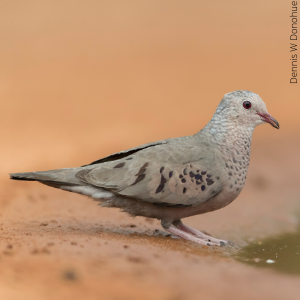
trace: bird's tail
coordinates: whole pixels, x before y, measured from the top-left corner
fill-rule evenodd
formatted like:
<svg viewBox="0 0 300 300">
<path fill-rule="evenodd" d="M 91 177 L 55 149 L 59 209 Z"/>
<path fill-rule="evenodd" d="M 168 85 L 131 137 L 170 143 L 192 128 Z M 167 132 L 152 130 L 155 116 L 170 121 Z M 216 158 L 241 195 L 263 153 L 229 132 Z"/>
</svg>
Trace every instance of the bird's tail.
<svg viewBox="0 0 300 300">
<path fill-rule="evenodd" d="M 76 174 L 82 170 L 82 166 L 78 168 L 60 169 L 55 170 L 35 172 L 13 173 L 10 174 L 10 178 L 14 180 L 37 181 L 41 183 L 49 186 L 67 191 L 76 193 L 84 195 L 91 197 L 96 200 L 102 202 L 112 198 L 114 194 L 106 190 L 99 187 L 94 187 L 81 182 L 76 178 Z"/>
<path fill-rule="evenodd" d="M 31 181 L 37 181 L 46 185 L 51 186 L 56 188 L 60 188 L 62 186 L 77 186 L 81 184 L 75 176 L 75 175 L 78 171 L 77 168 L 70 168 L 66 169 L 61 169 L 46 171 L 32 172 L 14 173 L 8 174 L 10 175 L 10 179 L 16 180 Z"/>
</svg>

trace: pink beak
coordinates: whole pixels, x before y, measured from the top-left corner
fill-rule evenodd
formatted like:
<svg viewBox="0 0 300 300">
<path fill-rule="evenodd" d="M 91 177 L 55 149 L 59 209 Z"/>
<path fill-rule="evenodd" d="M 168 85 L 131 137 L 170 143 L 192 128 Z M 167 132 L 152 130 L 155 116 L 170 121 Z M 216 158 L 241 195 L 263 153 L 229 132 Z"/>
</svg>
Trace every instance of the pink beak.
<svg viewBox="0 0 300 300">
<path fill-rule="evenodd" d="M 277 120 L 267 113 L 257 113 L 261 118 L 264 122 L 266 122 L 270 124 L 274 127 L 278 129 L 279 129 L 279 122 L 278 124 Z"/>
</svg>

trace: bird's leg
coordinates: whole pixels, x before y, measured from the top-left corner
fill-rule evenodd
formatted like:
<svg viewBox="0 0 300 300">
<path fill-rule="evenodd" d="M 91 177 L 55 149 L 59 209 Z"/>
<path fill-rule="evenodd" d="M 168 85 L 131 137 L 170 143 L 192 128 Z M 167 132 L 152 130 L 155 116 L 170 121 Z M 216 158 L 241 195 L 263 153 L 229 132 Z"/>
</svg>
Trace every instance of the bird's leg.
<svg viewBox="0 0 300 300">
<path fill-rule="evenodd" d="M 185 232 L 193 235 L 210 243 L 210 242 L 220 244 L 218 245 L 224 246 L 227 244 L 234 244 L 230 241 L 227 241 L 214 238 L 199 231 L 195 229 L 183 224 L 181 220 L 177 220 L 179 221 L 174 221 L 173 224 L 178 228 Z"/>
<path fill-rule="evenodd" d="M 212 245 L 216 245 L 220 246 L 221 245 L 220 243 L 210 242 L 207 241 L 192 234 L 183 230 L 178 227 L 178 223 L 179 221 L 170 222 L 163 220 L 161 222 L 163 228 L 167 231 L 174 235 L 178 236 L 189 241 L 200 244 L 201 245 L 206 245 L 210 246 Z"/>
</svg>

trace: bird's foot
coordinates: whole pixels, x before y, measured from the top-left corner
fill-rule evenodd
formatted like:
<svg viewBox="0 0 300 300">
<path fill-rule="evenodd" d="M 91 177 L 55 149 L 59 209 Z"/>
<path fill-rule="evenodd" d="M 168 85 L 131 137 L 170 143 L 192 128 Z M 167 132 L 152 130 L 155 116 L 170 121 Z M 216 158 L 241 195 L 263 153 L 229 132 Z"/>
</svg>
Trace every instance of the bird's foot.
<svg viewBox="0 0 300 300">
<path fill-rule="evenodd" d="M 233 242 L 224 240 L 217 239 L 203 233 L 183 224 L 181 220 L 177 220 L 179 221 L 174 221 L 169 227 L 165 229 L 172 234 L 193 242 L 203 245 L 213 246 L 214 245 L 220 246 L 233 245 Z"/>
</svg>

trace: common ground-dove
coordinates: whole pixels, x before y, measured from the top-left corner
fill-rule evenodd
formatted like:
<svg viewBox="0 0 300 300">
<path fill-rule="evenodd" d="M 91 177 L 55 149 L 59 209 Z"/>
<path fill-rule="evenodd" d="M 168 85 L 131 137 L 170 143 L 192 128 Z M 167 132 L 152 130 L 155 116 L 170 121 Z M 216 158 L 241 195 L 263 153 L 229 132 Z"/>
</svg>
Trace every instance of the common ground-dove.
<svg viewBox="0 0 300 300">
<path fill-rule="evenodd" d="M 195 215 L 210 212 L 224 207 L 232 202 L 240 193 L 245 183 L 250 157 L 252 134 L 256 126 L 267 122 L 278 129 L 280 124 L 268 114 L 265 104 L 258 95 L 250 91 L 238 90 L 225 95 L 218 106 L 212 118 L 204 128 L 194 135 L 158 141 L 116 153 L 81 167 L 37 172 L 15 173 L 10 174 L 11 179 L 20 180 L 38 181 L 52 187 L 89 196 L 95 200 L 100 202 L 102 207 L 117 207 L 133 216 L 142 216 L 161 220 L 162 227 L 167 231 L 182 238 L 204 245 L 226 245 L 228 241 L 215 239 L 183 224 L 181 219 Z"/>
</svg>

